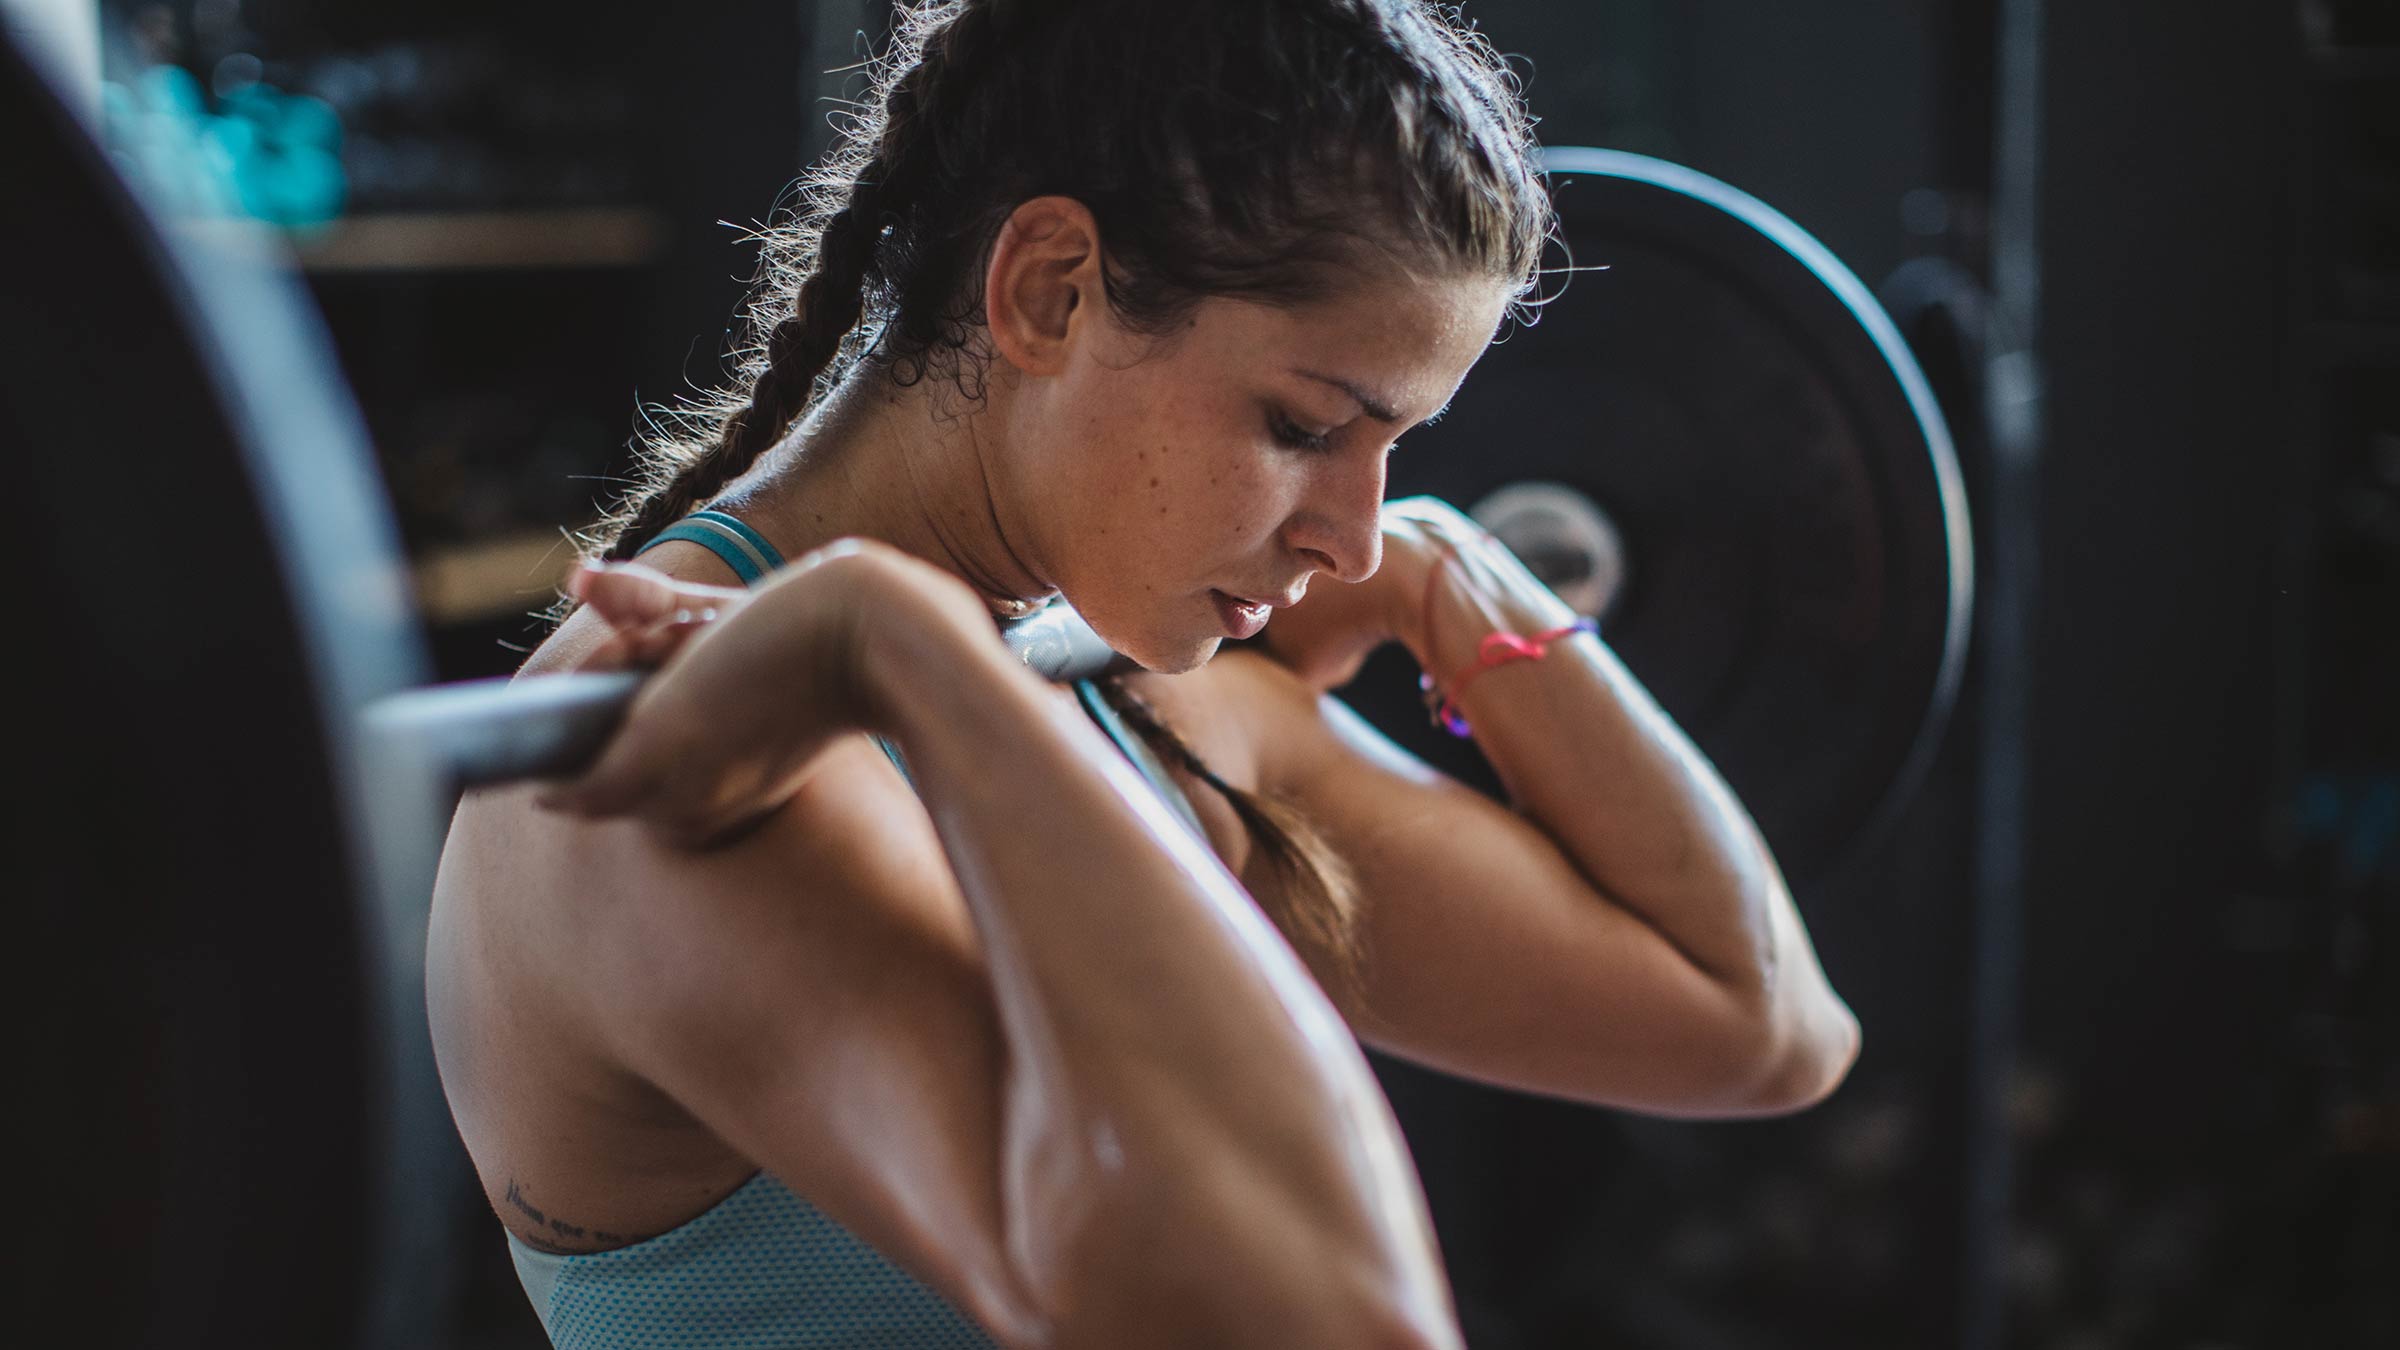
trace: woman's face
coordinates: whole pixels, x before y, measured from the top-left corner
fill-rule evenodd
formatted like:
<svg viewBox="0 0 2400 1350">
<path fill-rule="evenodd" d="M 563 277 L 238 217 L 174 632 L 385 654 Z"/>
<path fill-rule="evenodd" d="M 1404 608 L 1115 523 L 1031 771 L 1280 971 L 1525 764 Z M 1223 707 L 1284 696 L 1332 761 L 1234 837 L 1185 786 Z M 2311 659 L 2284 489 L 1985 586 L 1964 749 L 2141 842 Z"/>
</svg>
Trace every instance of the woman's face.
<svg viewBox="0 0 2400 1350">
<path fill-rule="evenodd" d="M 1185 327 L 1163 339 L 1134 334 L 1106 318 L 1083 326 L 1058 375 L 1042 390 L 1039 421 L 1019 421 L 1009 458 L 1026 544 L 1036 566 L 1112 646 L 1151 670 L 1177 673 L 1200 665 L 1229 637 L 1249 635 L 1268 606 L 1294 603 L 1318 573 L 1343 584 L 1363 581 L 1379 567 L 1386 458 L 1398 436 L 1444 407 L 1495 331 L 1510 295 L 1503 283 L 1476 275 L 1428 280 L 1394 273 L 1290 308 L 1227 298 L 1203 300 Z"/>
</svg>

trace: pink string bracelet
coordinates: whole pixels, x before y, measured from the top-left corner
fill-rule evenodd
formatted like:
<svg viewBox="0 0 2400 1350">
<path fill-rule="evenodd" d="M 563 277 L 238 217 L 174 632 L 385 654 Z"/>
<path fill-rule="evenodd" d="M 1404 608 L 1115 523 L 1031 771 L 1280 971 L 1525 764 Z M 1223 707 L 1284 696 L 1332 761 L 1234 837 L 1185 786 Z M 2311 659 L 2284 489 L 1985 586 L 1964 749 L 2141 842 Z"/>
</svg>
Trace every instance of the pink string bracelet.
<svg viewBox="0 0 2400 1350">
<path fill-rule="evenodd" d="M 1431 673 L 1420 674 L 1419 687 L 1433 723 L 1455 737 L 1468 738 L 1472 730 L 1456 702 L 1470 683 L 1486 671 L 1517 662 L 1542 659 L 1554 643 L 1579 632 L 1598 633 L 1595 620 L 1586 615 L 1575 622 L 1528 636 L 1508 631 L 1490 633 L 1478 643 L 1478 663 L 1460 674 L 1452 683 L 1447 695 Z M 1431 653 L 1433 604 L 1441 573 L 1457 558 L 1458 541 L 1449 540 L 1428 575 L 1422 601 L 1422 638 Z"/>
<path fill-rule="evenodd" d="M 1459 738 L 1469 737 L 1472 731 L 1457 703 L 1472 682 L 1487 671 L 1518 662 L 1542 659 L 1554 644 L 1579 632 L 1597 633 L 1595 620 L 1585 616 L 1574 623 L 1529 635 L 1503 631 L 1486 635 L 1478 644 L 1478 663 L 1456 676 L 1446 694 L 1431 673 L 1420 675 L 1419 683 L 1426 706 L 1434 724 Z"/>
</svg>

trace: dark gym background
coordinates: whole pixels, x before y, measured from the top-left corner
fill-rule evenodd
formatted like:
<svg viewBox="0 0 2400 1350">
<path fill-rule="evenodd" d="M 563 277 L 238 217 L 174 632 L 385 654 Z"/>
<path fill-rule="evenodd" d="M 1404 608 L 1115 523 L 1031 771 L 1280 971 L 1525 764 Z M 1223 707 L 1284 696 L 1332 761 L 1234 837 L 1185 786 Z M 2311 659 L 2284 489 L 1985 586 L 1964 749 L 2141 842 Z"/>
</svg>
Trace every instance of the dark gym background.
<svg viewBox="0 0 2400 1350">
<path fill-rule="evenodd" d="M 2386 0 L 1477 0 L 1465 9 L 1524 69 L 1545 142 L 1630 149 L 1687 163 L 1761 197 L 1814 233 L 1904 316 L 1953 423 L 1974 501 L 1983 585 L 1969 690 L 1930 783 L 1890 842 L 1804 902 L 1826 965 L 1866 1027 L 1865 1057 L 1832 1102 L 1792 1121 L 1736 1125 L 1670 1124 L 1468 1090 L 1390 1065 L 1476 1347 L 2345 1347 L 2400 1345 L 2400 932 L 2400 10 Z M 567 551 L 558 539 L 620 472 L 637 405 L 710 380 L 747 260 L 737 224 L 762 218 L 811 151 L 882 6 L 729 0 L 686 6 L 378 0 L 111 0 L 100 58 L 126 163 L 157 177 L 176 133 L 255 87 L 320 97 L 341 123 L 339 194 L 261 193 L 287 227 L 373 431 L 447 679 L 510 670 Z M 427 1291 L 446 1346 L 539 1345 L 494 1225 L 461 1181 L 452 1282 Z"/>
</svg>

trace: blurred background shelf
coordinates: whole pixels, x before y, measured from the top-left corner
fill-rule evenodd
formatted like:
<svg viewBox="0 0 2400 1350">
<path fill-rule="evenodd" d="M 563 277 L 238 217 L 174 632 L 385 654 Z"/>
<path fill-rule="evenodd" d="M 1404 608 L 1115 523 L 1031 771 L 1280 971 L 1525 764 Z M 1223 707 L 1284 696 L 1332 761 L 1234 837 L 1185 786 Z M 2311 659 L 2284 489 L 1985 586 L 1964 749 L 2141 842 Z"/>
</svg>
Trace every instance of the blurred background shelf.
<svg viewBox="0 0 2400 1350">
<path fill-rule="evenodd" d="M 440 677 L 459 680 L 507 673 L 547 631 L 536 618 L 574 552 L 564 531 L 590 523 L 631 479 L 630 440 L 684 392 L 717 384 L 754 253 L 750 233 L 825 135 L 824 102 L 849 85 L 809 73 L 842 64 L 859 28 L 881 29 L 880 6 L 733 0 L 691 13 L 581 6 L 547 0 L 487 9 L 366 0 L 343 6 L 178 0 L 125 5 L 118 43 L 102 62 L 120 157 L 175 203 L 176 235 L 205 254 L 263 257 L 294 270 L 314 295 L 376 449 L 418 583 Z"/>
<path fill-rule="evenodd" d="M 295 239 L 295 252 L 303 268 L 312 273 L 626 267 L 649 263 L 659 258 L 669 233 L 663 217 L 652 209 L 631 206 L 517 210 L 383 213 L 344 218 L 320 234 Z"/>
<path fill-rule="evenodd" d="M 428 621 L 437 624 L 475 623 L 545 608 L 577 554 L 572 542 L 563 532 L 534 529 L 464 543 L 429 547 L 420 552 L 412 567 L 419 603 Z"/>
<path fill-rule="evenodd" d="M 636 206 L 473 211 L 384 212 L 350 216 L 311 230 L 287 231 L 258 221 L 236 218 L 182 220 L 173 227 L 186 239 L 223 250 L 281 250 L 308 275 L 623 269 L 651 265 L 662 256 L 671 233 L 666 218 L 657 210 Z"/>
</svg>

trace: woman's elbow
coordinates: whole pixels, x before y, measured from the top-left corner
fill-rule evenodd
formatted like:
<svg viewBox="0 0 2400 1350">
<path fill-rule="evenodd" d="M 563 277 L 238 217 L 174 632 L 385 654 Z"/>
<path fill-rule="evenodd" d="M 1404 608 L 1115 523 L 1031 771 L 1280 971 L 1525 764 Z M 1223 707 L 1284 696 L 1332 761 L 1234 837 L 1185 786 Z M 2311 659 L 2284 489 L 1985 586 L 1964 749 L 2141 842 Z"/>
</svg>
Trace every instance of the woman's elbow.
<svg viewBox="0 0 2400 1350">
<path fill-rule="evenodd" d="M 1821 1103 L 1841 1085 L 1859 1054 L 1862 1032 L 1855 1015 L 1837 998 L 1828 993 L 1791 1031 L 1767 1037 L 1771 1050 L 1761 1070 L 1752 1077 L 1739 1113 L 1753 1117 L 1793 1114 Z"/>
</svg>

